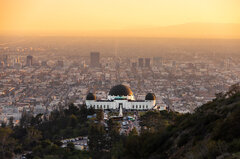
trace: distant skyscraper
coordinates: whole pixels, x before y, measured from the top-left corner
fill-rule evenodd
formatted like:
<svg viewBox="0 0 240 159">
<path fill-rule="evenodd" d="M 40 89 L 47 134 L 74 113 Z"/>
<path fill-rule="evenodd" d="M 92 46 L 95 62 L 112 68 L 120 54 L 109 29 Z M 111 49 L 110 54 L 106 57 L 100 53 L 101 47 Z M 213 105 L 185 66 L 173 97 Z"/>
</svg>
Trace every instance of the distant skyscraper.
<svg viewBox="0 0 240 159">
<path fill-rule="evenodd" d="M 4 66 L 7 67 L 8 65 L 8 56 L 6 55 L 1 55 L 0 58 L 0 64 L 1 62 L 3 66 L 2 67 L 4 67 Z"/>
<path fill-rule="evenodd" d="M 28 66 L 32 66 L 33 62 L 33 56 L 29 55 L 27 57 L 26 65 Z"/>
<path fill-rule="evenodd" d="M 91 52 L 90 55 L 90 66 L 93 67 L 100 67 L 100 53 L 98 52 Z"/>
<path fill-rule="evenodd" d="M 150 58 L 145 58 L 145 67 L 150 67 Z"/>
<path fill-rule="evenodd" d="M 8 56 L 6 55 L 5 54 L 4 58 L 3 62 L 4 60 L 4 65 L 7 66 L 8 64 Z"/>
<path fill-rule="evenodd" d="M 162 66 L 163 62 L 163 59 L 160 57 L 154 57 L 153 60 L 153 65 L 156 66 Z"/>
<path fill-rule="evenodd" d="M 138 66 L 140 67 L 144 67 L 144 59 L 143 58 L 139 58 L 138 61 Z"/>
</svg>

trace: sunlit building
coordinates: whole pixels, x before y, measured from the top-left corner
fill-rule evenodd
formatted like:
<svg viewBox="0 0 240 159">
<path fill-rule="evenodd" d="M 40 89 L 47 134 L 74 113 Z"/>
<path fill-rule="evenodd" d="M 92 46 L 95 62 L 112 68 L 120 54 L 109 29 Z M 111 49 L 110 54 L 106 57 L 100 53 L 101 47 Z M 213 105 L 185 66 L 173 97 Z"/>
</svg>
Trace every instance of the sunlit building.
<svg viewBox="0 0 240 159">
<path fill-rule="evenodd" d="M 101 109 L 106 110 L 116 110 L 121 108 L 124 110 L 149 110 L 154 108 L 156 104 L 156 98 L 154 94 L 152 93 L 148 93 L 145 98 L 145 100 L 135 100 L 133 93 L 130 88 L 124 85 L 120 84 L 113 87 L 111 89 L 106 100 L 97 100 L 95 94 L 91 93 L 88 94 L 86 98 L 86 104 L 87 108 Z"/>
</svg>

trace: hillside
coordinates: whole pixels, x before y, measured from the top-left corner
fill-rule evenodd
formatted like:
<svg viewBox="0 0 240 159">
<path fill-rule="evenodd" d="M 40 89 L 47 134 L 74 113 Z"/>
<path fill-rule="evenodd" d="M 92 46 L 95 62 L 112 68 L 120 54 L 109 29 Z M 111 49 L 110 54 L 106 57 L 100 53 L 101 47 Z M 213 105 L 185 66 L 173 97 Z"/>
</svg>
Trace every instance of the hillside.
<svg viewBox="0 0 240 159">
<path fill-rule="evenodd" d="M 168 113 L 164 112 L 160 113 L 156 112 L 148 112 L 142 120 L 143 124 L 148 131 L 139 136 L 133 138 L 126 142 L 125 149 L 125 158 L 145 158 L 156 159 L 163 158 L 179 159 L 183 158 L 189 159 L 218 158 L 240 158 L 240 89 L 239 85 L 235 85 L 230 88 L 230 91 L 225 94 L 218 94 L 216 99 L 200 107 L 192 114 L 182 115 L 174 113 Z M 154 120 L 151 118 L 155 114 Z"/>
</svg>

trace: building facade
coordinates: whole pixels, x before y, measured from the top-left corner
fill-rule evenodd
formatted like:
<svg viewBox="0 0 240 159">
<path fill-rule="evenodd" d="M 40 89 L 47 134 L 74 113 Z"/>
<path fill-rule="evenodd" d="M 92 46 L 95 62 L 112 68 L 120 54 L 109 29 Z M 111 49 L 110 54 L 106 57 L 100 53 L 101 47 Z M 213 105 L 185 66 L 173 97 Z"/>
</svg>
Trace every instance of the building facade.
<svg viewBox="0 0 240 159">
<path fill-rule="evenodd" d="M 143 66 L 144 68 L 144 59 L 143 58 L 139 58 L 138 61 L 138 67 L 142 68 Z"/>
<path fill-rule="evenodd" d="M 101 109 L 106 110 L 118 110 L 121 108 L 124 110 L 149 110 L 154 108 L 156 104 L 156 98 L 154 94 L 152 93 L 148 93 L 145 98 L 145 100 L 135 100 L 134 96 L 130 88 L 124 85 L 117 85 L 113 87 L 112 87 L 110 91 L 106 100 L 97 100 L 95 95 L 93 93 L 89 93 L 86 98 L 86 104 L 87 108 Z"/>
<path fill-rule="evenodd" d="M 33 62 L 33 56 L 29 55 L 27 56 L 26 65 L 28 66 L 32 66 Z"/>
<path fill-rule="evenodd" d="M 100 67 L 100 53 L 98 52 L 91 52 L 90 55 L 90 66 L 93 67 Z"/>
<path fill-rule="evenodd" d="M 145 58 L 145 67 L 148 67 L 148 69 L 151 65 L 150 60 L 151 62 L 150 58 Z"/>
</svg>

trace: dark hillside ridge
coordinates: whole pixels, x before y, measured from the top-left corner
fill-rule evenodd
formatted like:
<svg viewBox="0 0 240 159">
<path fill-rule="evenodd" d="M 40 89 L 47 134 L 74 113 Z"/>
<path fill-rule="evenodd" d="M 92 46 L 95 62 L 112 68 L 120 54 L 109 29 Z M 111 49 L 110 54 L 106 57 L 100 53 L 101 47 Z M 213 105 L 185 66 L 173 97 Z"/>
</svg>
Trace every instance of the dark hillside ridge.
<svg viewBox="0 0 240 159">
<path fill-rule="evenodd" d="M 155 115 L 160 121 L 153 121 L 146 113 L 142 118 L 141 126 L 145 126 L 151 131 L 147 131 L 126 144 L 125 158 L 137 158 L 162 159 L 166 158 L 177 159 L 188 159 L 221 158 L 229 158 L 231 159 L 240 158 L 240 86 L 238 84 L 232 86 L 226 94 L 221 93 L 216 95 L 216 98 L 212 101 L 207 103 L 195 110 L 194 114 L 188 114 L 182 115 L 171 112 L 170 113 L 164 112 L 159 113 L 153 112 L 151 116 Z M 163 123 L 168 123 L 164 128 Z M 154 122 L 151 125 L 148 121 Z M 140 149 L 137 152 L 136 148 Z"/>
</svg>

